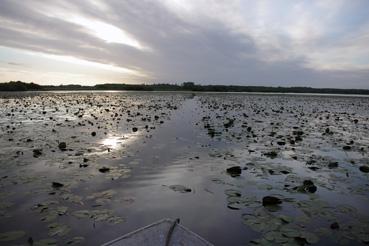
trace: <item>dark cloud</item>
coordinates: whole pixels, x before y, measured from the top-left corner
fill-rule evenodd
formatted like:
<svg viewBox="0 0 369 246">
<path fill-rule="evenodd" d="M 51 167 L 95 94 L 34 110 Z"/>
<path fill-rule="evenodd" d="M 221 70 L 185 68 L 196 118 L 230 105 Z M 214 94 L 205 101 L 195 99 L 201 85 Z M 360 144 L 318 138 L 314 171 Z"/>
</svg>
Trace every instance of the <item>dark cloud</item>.
<svg viewBox="0 0 369 246">
<path fill-rule="evenodd" d="M 279 60 L 268 59 L 269 54 L 260 48 L 258 41 L 251 34 L 234 32 L 226 23 L 214 21 L 199 23 L 184 20 L 157 1 L 121 1 L 115 0 L 102 2 L 107 5 L 106 10 L 88 1 L 55 1 L 51 2 L 39 1 L 13 1 L 1 0 L 0 5 L 0 46 L 17 48 L 49 54 L 73 56 L 80 59 L 119 66 L 144 71 L 149 77 L 147 82 L 170 82 L 193 81 L 209 84 L 232 84 L 298 86 L 333 87 L 346 87 L 369 88 L 369 70 L 321 70 L 309 68 L 307 59 L 303 56 L 292 56 L 287 59 Z M 65 19 L 54 17 L 45 11 L 46 7 L 67 13 L 70 12 L 88 18 L 92 18 L 118 27 L 128 32 L 144 46 L 150 48 L 142 50 L 124 44 L 108 43 L 88 33 L 84 28 Z"/>
</svg>

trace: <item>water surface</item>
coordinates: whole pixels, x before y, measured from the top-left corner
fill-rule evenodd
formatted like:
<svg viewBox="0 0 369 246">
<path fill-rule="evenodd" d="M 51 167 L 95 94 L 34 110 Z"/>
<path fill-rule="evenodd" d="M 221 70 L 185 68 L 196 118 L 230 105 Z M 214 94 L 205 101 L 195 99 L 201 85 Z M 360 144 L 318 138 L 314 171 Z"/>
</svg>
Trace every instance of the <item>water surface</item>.
<svg viewBox="0 0 369 246">
<path fill-rule="evenodd" d="M 216 245 L 278 244 L 359 245 L 369 242 L 368 175 L 365 171 L 369 164 L 369 98 L 348 96 L 221 93 L 213 93 L 109 92 L 36 92 L 30 93 L 2 94 L 0 113 L 0 240 L 7 244 L 25 244 L 31 237 L 34 245 L 45 243 L 98 245 L 162 218 L 181 218 L 181 223 Z M 262 201 L 265 196 L 277 197 L 282 203 L 276 206 L 263 206 Z M 241 175 L 231 175 L 225 170 L 235 166 L 241 167 Z M 303 184 L 310 180 L 315 188 L 310 190 Z M 61 142 L 65 142 L 66 148 L 59 148 Z"/>
</svg>

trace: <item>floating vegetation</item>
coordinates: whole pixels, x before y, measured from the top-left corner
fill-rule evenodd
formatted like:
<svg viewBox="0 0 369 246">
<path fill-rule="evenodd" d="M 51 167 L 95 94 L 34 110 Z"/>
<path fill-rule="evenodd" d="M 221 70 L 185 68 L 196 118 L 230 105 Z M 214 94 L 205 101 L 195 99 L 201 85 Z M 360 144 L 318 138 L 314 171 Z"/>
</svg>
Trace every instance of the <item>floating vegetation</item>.
<svg viewBox="0 0 369 246">
<path fill-rule="evenodd" d="M 241 167 L 239 166 L 232 166 L 234 167 L 227 168 L 226 171 L 230 176 L 235 177 L 240 176 L 240 175 L 242 172 Z"/>
<path fill-rule="evenodd" d="M 262 239 L 252 240 L 251 243 L 261 245 L 269 244 L 295 244 L 299 245 L 304 244 L 313 244 L 319 242 L 319 237 L 313 233 L 305 230 L 306 229 L 298 224 L 294 223 L 293 218 L 285 215 L 275 215 L 262 209 L 256 209 L 253 214 L 244 214 L 243 217 L 244 223 L 251 227 L 254 230 L 262 233 Z"/>
<path fill-rule="evenodd" d="M 369 166 L 363 165 L 364 166 L 360 166 L 359 169 L 360 171 L 365 173 L 369 173 Z"/>
<path fill-rule="evenodd" d="M 185 187 L 187 186 L 179 185 L 170 185 L 169 188 L 174 191 L 182 193 L 187 193 L 192 191 L 191 188 Z"/>
<path fill-rule="evenodd" d="M 35 246 L 44 246 L 53 245 L 57 245 L 57 240 L 52 238 L 45 238 L 47 239 L 43 239 L 33 242 L 33 245 Z"/>
<path fill-rule="evenodd" d="M 0 242 L 3 242 L 12 241 L 16 240 L 25 236 L 25 232 L 23 231 L 10 231 L 8 232 L 0 233 Z"/>
<path fill-rule="evenodd" d="M 257 200 L 256 196 L 242 196 L 241 191 L 232 189 L 228 189 L 224 191 L 227 197 L 227 203 L 228 201 L 227 207 L 230 209 L 235 210 L 239 210 L 243 208 L 249 207 L 261 204 Z"/>
<path fill-rule="evenodd" d="M 266 196 L 264 197 L 263 197 L 262 201 L 262 205 L 265 206 L 273 206 L 278 205 L 282 203 L 282 200 L 280 198 L 272 196 Z"/>
<path fill-rule="evenodd" d="M 94 223 L 95 222 L 105 222 L 113 224 L 118 224 L 124 222 L 124 219 L 118 216 L 113 215 L 113 210 L 102 209 L 100 210 L 81 210 L 75 211 L 71 214 L 75 217 L 79 219 L 92 219 Z"/>
<path fill-rule="evenodd" d="M 293 188 L 296 190 L 300 192 L 304 192 L 315 193 L 317 190 L 317 188 L 311 180 L 304 180 L 302 185 L 295 187 Z"/>
<path fill-rule="evenodd" d="M 81 205 L 84 205 L 82 197 L 74 194 L 69 193 L 65 193 L 61 195 L 61 198 L 66 201 Z"/>
<path fill-rule="evenodd" d="M 136 214 L 142 225 L 151 223 L 160 214 L 179 214 L 190 228 L 198 226 L 194 221 L 203 220 L 202 228 L 213 238 L 229 244 L 292 245 L 319 244 L 368 244 L 369 215 L 365 206 L 368 202 L 369 118 L 369 99 L 362 97 L 226 94 L 196 93 L 196 96 L 179 93 L 94 92 L 34 93 L 4 95 L 0 97 L 0 164 L 0 241 L 23 245 L 96 244 L 101 244 L 112 239 L 104 236 L 103 230 L 114 232 L 137 229 Z M 27 231 L 20 221 L 26 221 L 39 231 L 37 235 Z M 239 234 L 226 231 L 240 221 L 244 222 Z M 222 223 L 215 224 L 213 220 L 207 220 L 210 214 L 216 214 Z M 188 205 L 196 207 L 196 213 L 189 209 Z M 220 240 L 217 231 L 224 231 Z"/>
<path fill-rule="evenodd" d="M 52 182 L 52 187 L 56 189 L 62 188 L 64 185 L 64 184 L 57 182 Z"/>
<path fill-rule="evenodd" d="M 73 237 L 73 238 L 66 241 L 66 244 L 69 245 L 78 245 L 82 243 L 85 239 L 84 237 Z"/>
<path fill-rule="evenodd" d="M 106 173 L 110 171 L 110 168 L 106 167 L 101 167 L 103 168 L 99 168 L 99 171 L 102 173 Z"/>
<path fill-rule="evenodd" d="M 118 178 L 128 177 L 130 172 L 130 169 L 124 166 L 114 166 L 116 167 L 107 168 L 103 168 L 103 172 L 106 176 L 108 179 L 115 180 L 120 179 Z M 101 172 L 102 172 L 100 168 L 99 170 Z"/>
<path fill-rule="evenodd" d="M 99 192 L 91 194 L 93 195 L 87 196 L 87 199 L 92 200 L 94 200 L 96 204 L 101 205 L 108 203 L 110 203 L 112 198 L 116 193 L 116 191 L 112 190 L 107 190 Z"/>
<path fill-rule="evenodd" d="M 341 223 L 351 224 L 343 219 L 348 215 L 352 219 L 352 223 L 360 225 L 368 230 L 369 224 L 362 225 L 359 214 L 368 220 L 368 215 L 343 204 L 351 202 L 343 199 L 333 202 L 328 197 L 339 197 L 342 193 L 349 197 L 354 193 L 366 196 L 369 194 L 367 183 L 355 169 L 364 172 L 368 156 L 358 150 L 369 148 L 369 132 L 367 127 L 355 128 L 352 124 L 352 115 L 368 118 L 368 114 L 359 102 L 367 101 L 367 99 L 359 99 L 351 104 L 352 98 L 334 99 L 336 105 L 325 98 L 313 98 L 305 97 L 298 101 L 296 97 L 277 96 L 273 97 L 247 96 L 219 97 L 211 95 L 199 97 L 203 110 L 202 122 L 206 131 L 220 132 L 222 136 L 216 139 L 220 142 L 226 141 L 225 149 L 216 148 L 209 154 L 209 158 L 227 160 L 246 164 L 227 167 L 226 173 L 238 179 L 222 179 L 218 177 L 212 178 L 213 183 L 225 186 L 225 193 L 228 208 L 242 212 L 251 210 L 255 213 L 243 213 L 244 223 L 254 230 L 263 233 L 259 240 L 252 240 L 251 243 L 264 245 L 279 244 L 286 244 L 300 245 L 317 243 L 320 237 L 327 239 L 332 229 L 342 237 L 364 243 L 360 232 L 348 235 L 341 230 Z M 270 194 L 244 205 L 244 194 L 259 196 L 259 191 L 266 191 Z M 357 145 L 358 131 L 362 133 L 361 143 Z M 315 223 L 314 231 L 305 230 Z M 335 223 L 339 224 L 339 229 L 329 227 Z M 322 221 L 331 221 L 331 225 L 325 225 Z M 348 108 L 356 112 L 350 115 Z M 326 111 L 321 108 L 322 102 L 325 106 Z M 246 147 L 241 150 L 239 143 Z M 356 197 L 363 203 L 365 199 Z M 231 122 L 227 119 L 238 119 Z M 213 134 L 210 138 L 217 137 Z"/>
<path fill-rule="evenodd" d="M 64 206 L 59 206 L 54 209 L 47 209 L 46 215 L 44 211 L 42 212 L 44 215 L 45 216 L 41 217 L 41 221 L 48 222 L 50 222 L 56 220 L 58 216 L 66 215 L 68 208 Z"/>
<path fill-rule="evenodd" d="M 66 225 L 57 223 L 53 223 L 48 225 L 49 231 L 49 236 L 57 236 L 62 237 L 66 235 L 70 232 L 70 228 Z"/>
</svg>

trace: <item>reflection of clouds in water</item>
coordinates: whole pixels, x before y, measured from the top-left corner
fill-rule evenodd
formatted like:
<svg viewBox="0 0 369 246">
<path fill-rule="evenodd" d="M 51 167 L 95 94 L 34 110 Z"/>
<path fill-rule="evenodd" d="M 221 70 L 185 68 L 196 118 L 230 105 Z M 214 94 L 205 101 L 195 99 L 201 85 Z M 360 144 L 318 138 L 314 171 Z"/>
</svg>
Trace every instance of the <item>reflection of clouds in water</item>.
<svg viewBox="0 0 369 246">
<path fill-rule="evenodd" d="M 121 149 L 124 143 L 125 144 L 129 144 L 136 139 L 137 139 L 138 135 L 137 133 L 128 133 L 130 134 L 126 134 L 119 137 L 115 136 L 110 136 L 102 140 L 101 143 L 103 145 L 110 149 L 115 150 Z"/>
</svg>

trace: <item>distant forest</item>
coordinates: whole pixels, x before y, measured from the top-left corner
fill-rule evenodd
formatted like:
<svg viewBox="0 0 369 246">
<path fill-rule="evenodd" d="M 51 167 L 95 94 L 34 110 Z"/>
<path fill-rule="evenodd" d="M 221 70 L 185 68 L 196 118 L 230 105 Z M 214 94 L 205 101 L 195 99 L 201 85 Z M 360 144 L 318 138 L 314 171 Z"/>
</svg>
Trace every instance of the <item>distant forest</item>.
<svg viewBox="0 0 369 246">
<path fill-rule="evenodd" d="M 278 87 L 256 86 L 223 85 L 199 85 L 192 82 L 185 82 L 179 85 L 177 84 L 100 84 L 92 86 L 70 85 L 61 85 L 57 86 L 47 85 L 40 85 L 33 83 L 27 83 L 20 81 L 12 81 L 10 82 L 0 83 L 0 91 L 45 91 L 68 90 L 123 90 L 146 91 L 177 91 L 212 92 L 259 92 L 282 93 L 316 93 L 339 94 L 362 94 L 369 95 L 369 89 L 346 89 L 324 88 L 298 87 Z"/>
</svg>

